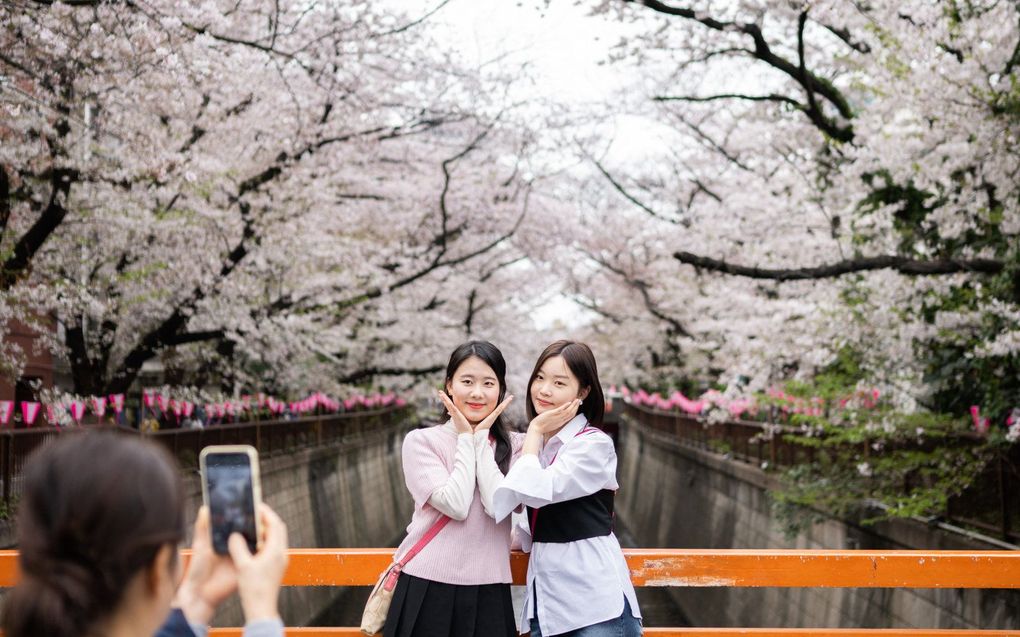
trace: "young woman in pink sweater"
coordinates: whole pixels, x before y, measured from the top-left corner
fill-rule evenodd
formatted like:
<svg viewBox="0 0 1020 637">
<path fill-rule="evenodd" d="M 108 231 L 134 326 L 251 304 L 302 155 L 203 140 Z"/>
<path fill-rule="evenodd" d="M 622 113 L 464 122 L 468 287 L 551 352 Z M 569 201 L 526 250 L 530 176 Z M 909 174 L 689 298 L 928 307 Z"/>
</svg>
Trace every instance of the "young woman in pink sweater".
<svg viewBox="0 0 1020 637">
<path fill-rule="evenodd" d="M 489 342 L 473 341 L 459 346 L 450 357 L 446 373 L 445 392 L 439 393 L 451 417 L 447 423 L 409 433 L 402 446 L 402 461 L 406 483 L 416 505 L 405 537 L 396 554 L 397 560 L 405 556 L 445 515 L 451 520 L 402 568 L 383 631 L 384 637 L 517 637 L 510 592 L 510 521 L 495 522 L 492 511 L 492 494 L 520 452 L 523 435 L 510 433 L 501 414 L 513 397 L 506 395 L 505 362 L 499 350 Z"/>
</svg>

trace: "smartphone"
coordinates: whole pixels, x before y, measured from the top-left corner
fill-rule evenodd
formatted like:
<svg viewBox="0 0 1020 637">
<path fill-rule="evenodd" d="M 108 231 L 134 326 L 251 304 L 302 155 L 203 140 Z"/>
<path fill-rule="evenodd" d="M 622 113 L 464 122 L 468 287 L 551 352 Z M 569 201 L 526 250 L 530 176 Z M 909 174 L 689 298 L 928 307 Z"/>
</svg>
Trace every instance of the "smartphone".
<svg viewBox="0 0 1020 637">
<path fill-rule="evenodd" d="M 209 510 L 213 550 L 218 554 L 228 554 L 228 539 L 232 533 L 239 532 L 247 542 L 249 550 L 254 553 L 258 550 L 262 527 L 256 510 L 261 499 L 258 453 L 254 447 L 247 445 L 214 445 L 203 448 L 200 455 L 200 466 L 202 481 L 203 501 Z"/>
</svg>

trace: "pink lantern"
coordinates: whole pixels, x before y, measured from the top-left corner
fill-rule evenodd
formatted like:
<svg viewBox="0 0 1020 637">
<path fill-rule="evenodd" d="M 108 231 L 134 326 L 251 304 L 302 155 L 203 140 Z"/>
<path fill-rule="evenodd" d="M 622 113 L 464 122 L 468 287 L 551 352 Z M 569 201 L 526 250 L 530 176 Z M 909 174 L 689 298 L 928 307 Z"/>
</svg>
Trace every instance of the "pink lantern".
<svg viewBox="0 0 1020 637">
<path fill-rule="evenodd" d="M 182 403 L 182 412 L 185 417 L 189 417 L 192 415 L 194 408 L 194 404 L 190 402 L 186 401 Z"/>
<path fill-rule="evenodd" d="M 58 424 L 55 411 L 53 405 L 48 404 L 45 405 L 47 421 L 51 426 L 57 426 Z"/>
<path fill-rule="evenodd" d="M 990 426 L 990 422 L 988 418 L 981 418 L 979 406 L 974 405 L 970 407 L 970 410 L 975 430 L 981 434 L 986 434 Z"/>
<path fill-rule="evenodd" d="M 122 394 L 112 394 L 108 396 L 108 402 L 111 409 L 118 415 L 123 411 L 124 401 L 125 396 L 121 393 Z"/>
<path fill-rule="evenodd" d="M 6 401 L 0 401 L 0 425 L 6 426 L 9 422 L 13 414 L 14 408 L 14 401 L 4 400 Z"/>
<path fill-rule="evenodd" d="M 107 399 L 103 397 L 91 397 L 92 408 L 94 413 L 97 417 L 101 418 L 104 416 L 106 408 L 106 403 Z"/>
<path fill-rule="evenodd" d="M 22 401 L 20 405 L 23 418 L 27 426 L 31 426 L 35 421 L 41 408 L 41 404 L 37 402 Z"/>
<path fill-rule="evenodd" d="M 80 421 L 84 415 L 85 409 L 85 405 L 84 401 L 71 401 L 68 407 L 69 412 L 77 424 Z"/>
<path fill-rule="evenodd" d="M 147 390 L 143 390 L 142 395 L 143 405 L 147 408 L 152 409 L 155 399 L 153 394 Z"/>
</svg>

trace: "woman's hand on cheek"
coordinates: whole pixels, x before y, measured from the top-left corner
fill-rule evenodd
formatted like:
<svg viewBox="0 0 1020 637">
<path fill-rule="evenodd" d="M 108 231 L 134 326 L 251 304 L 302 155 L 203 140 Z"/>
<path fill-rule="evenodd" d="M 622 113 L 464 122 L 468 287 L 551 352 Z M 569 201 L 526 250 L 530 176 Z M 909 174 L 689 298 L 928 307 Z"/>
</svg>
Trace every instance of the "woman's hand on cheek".
<svg viewBox="0 0 1020 637">
<path fill-rule="evenodd" d="M 446 408 L 449 415 L 458 434 L 463 433 L 473 433 L 473 427 L 461 411 L 456 406 L 450 397 L 443 391 L 439 391 L 438 395 Z"/>
<path fill-rule="evenodd" d="M 577 411 L 581 404 L 581 399 L 575 399 L 560 406 L 542 413 L 535 417 L 529 425 L 529 431 L 533 430 L 542 434 L 546 434 L 554 432 L 561 428 L 577 415 Z"/>
<path fill-rule="evenodd" d="M 514 398 L 513 395 L 508 395 L 493 411 L 474 428 L 475 433 L 480 430 L 489 429 L 508 406 Z"/>
</svg>

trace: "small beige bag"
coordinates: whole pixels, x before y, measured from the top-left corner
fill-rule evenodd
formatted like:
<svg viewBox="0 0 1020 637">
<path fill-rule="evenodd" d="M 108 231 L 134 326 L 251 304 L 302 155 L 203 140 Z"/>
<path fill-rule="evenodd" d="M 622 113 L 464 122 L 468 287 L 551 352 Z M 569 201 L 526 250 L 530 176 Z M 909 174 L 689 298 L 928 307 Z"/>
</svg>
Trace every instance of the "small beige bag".
<svg viewBox="0 0 1020 637">
<path fill-rule="evenodd" d="M 372 636 L 382 631 L 392 600 L 396 584 L 403 567 L 428 544 L 451 519 L 447 516 L 443 515 L 402 559 L 391 564 L 381 575 L 370 595 L 363 612 L 360 629 L 365 636 Z"/>
</svg>

